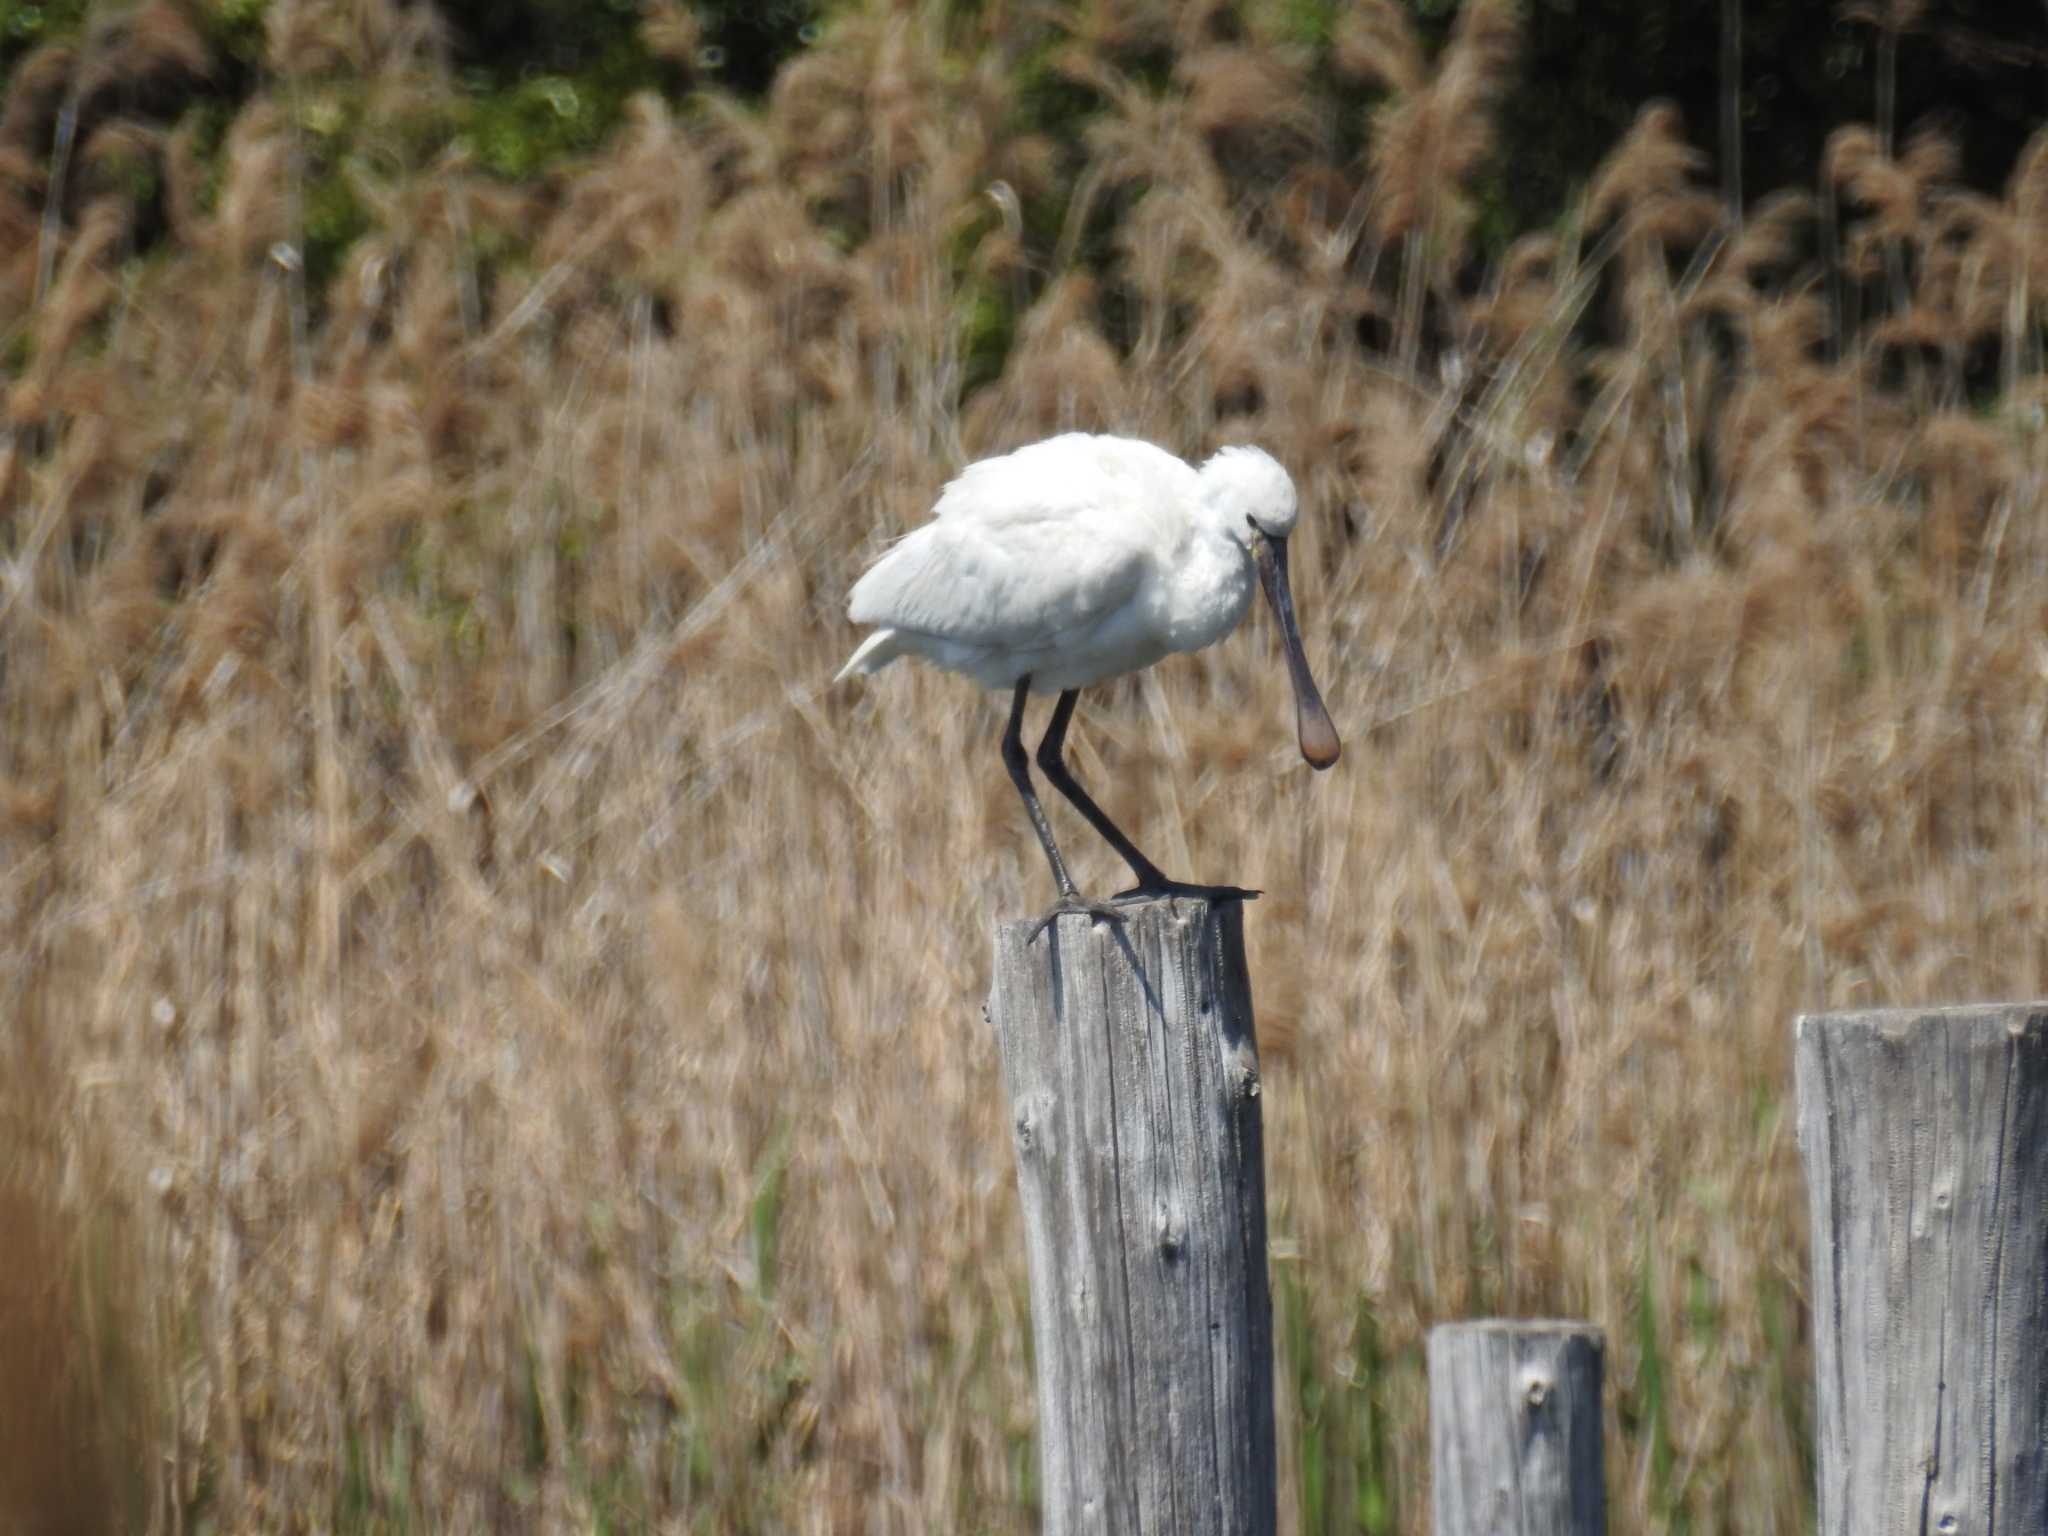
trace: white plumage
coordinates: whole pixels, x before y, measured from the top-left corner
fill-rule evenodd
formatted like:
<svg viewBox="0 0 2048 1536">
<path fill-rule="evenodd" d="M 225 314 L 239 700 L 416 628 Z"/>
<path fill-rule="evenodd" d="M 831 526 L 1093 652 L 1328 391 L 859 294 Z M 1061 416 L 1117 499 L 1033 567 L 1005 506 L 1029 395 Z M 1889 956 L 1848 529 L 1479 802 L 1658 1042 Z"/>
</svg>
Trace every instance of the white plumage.
<svg viewBox="0 0 2048 1536">
<path fill-rule="evenodd" d="M 1069 434 L 970 465 L 943 490 L 929 522 L 893 545 L 852 589 L 848 612 L 853 622 L 880 626 L 839 673 L 873 672 L 900 654 L 918 654 L 994 688 L 1008 688 L 1028 674 L 1040 693 L 1084 686 L 1211 643 L 1235 627 L 1249 603 L 1254 581 L 1247 516 L 1259 515 L 1266 530 L 1284 537 L 1295 521 L 1294 488 L 1278 464 L 1255 447 L 1225 450 L 1200 473 L 1162 449 L 1137 440 Z"/>
<path fill-rule="evenodd" d="M 1065 910 L 1101 911 L 1074 893 L 1028 779 L 1019 732 L 1026 691 L 1063 695 L 1038 756 L 1040 766 L 1140 875 L 1136 895 L 1181 889 L 1143 858 L 1074 784 L 1059 757 L 1076 689 L 1221 640 L 1241 621 L 1256 581 L 1263 581 L 1278 616 L 1296 693 L 1303 755 L 1318 769 L 1336 762 L 1340 747 L 1302 653 L 1287 579 L 1286 542 L 1298 516 L 1294 485 L 1284 469 L 1260 448 L 1227 447 L 1196 469 L 1149 442 L 1071 433 L 970 465 L 940 494 L 932 519 L 890 548 L 852 588 L 848 611 L 853 622 L 877 626 L 837 674 L 872 673 L 902 655 L 919 655 L 993 688 L 1016 690 L 1003 753 L 1047 851 Z"/>
</svg>

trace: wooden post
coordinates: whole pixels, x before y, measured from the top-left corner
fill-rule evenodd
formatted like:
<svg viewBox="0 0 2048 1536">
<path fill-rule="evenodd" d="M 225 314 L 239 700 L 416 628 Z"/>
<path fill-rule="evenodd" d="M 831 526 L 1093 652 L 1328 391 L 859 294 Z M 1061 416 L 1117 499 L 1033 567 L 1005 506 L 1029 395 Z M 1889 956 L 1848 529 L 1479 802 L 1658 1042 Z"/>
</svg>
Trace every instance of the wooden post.
<svg viewBox="0 0 2048 1536">
<path fill-rule="evenodd" d="M 1592 1325 L 1574 1322 L 1485 1320 L 1441 1325 L 1431 1329 L 1427 1343 L 1432 1449 L 1433 1536 L 1601 1536 L 1606 1527 L 1602 1426 L 1603 1334 Z"/>
<path fill-rule="evenodd" d="M 1812 1245 L 1811 1297 L 1818 1390 L 1819 1530 L 1826 1536 L 2023 1536 L 2048 1533 L 2048 1003 L 1810 1015 L 1798 1019 L 1796 1055 L 1798 1130 L 1809 1186 Z"/>
<path fill-rule="evenodd" d="M 1016 1151 L 1036 1346 L 1044 1534 L 1268 1536 L 1276 1523 L 1271 1314 L 1267 1273 L 1260 1086 L 1240 903 L 1177 898 L 1130 904 L 1121 926 L 1068 915 L 1033 940 L 1034 921 L 1003 923 L 997 930 L 990 1016 L 998 1037 Z"/>
</svg>

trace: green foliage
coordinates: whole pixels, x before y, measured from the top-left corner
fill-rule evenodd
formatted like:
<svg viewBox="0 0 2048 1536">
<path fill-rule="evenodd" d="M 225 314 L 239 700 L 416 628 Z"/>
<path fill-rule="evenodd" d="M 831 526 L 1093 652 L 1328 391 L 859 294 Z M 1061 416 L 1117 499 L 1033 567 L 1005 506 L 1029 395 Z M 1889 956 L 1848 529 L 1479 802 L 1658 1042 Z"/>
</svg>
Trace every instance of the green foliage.
<svg viewBox="0 0 2048 1536">
<path fill-rule="evenodd" d="M 1398 1504 L 1389 1436 L 1394 1368 L 1384 1353 L 1373 1298 L 1360 1291 L 1355 1300 L 1348 1344 L 1337 1349 L 1319 1335 L 1297 1263 L 1275 1262 L 1271 1268 L 1279 1358 L 1276 1371 L 1296 1417 L 1296 1466 L 1301 1530 L 1311 1536 L 1380 1536 L 1397 1528 Z M 1420 1360 L 1407 1360 L 1400 1368 L 1420 1372 Z"/>
<path fill-rule="evenodd" d="M 267 19 L 271 0 L 209 0 L 196 11 L 196 17 L 216 56 L 240 71 L 252 70 L 261 63 L 265 43 Z"/>
<path fill-rule="evenodd" d="M 1653 1254 L 1647 1251 L 1642 1259 L 1637 1304 L 1638 1367 L 1633 1389 L 1622 1394 L 1621 1415 L 1629 1439 L 1641 1447 L 1647 1458 L 1647 1487 L 1651 1509 L 1670 1523 L 1665 1527 L 1673 1532 L 1684 1528 L 1673 1485 L 1676 1457 L 1668 1420 L 1668 1374 L 1670 1363 L 1657 1323 L 1661 1303 L 1655 1283 Z"/>
<path fill-rule="evenodd" d="M 774 1294 L 780 1251 L 780 1232 L 788 1167 L 788 1134 L 786 1128 L 779 1128 L 763 1155 L 761 1166 L 756 1175 L 755 1192 L 750 1209 L 750 1229 L 754 1250 L 756 1291 L 765 1300 Z"/>
<path fill-rule="evenodd" d="M 1382 1345 L 1378 1320 L 1370 1296 L 1361 1291 L 1356 1302 L 1353 1325 L 1350 1386 L 1353 1394 L 1353 1443 L 1356 1448 L 1352 1506 L 1354 1529 L 1376 1536 L 1395 1528 L 1396 1504 L 1389 1433 L 1392 1426 L 1391 1369 Z"/>
<path fill-rule="evenodd" d="M 322 292 L 356 239 L 371 229 L 371 218 L 350 181 L 345 160 L 321 158 L 312 169 L 305 184 L 301 214 L 303 253 L 308 289 L 315 294 Z"/>
<path fill-rule="evenodd" d="M 102 157 L 92 168 L 93 191 L 97 194 L 113 194 L 135 208 L 147 208 L 155 203 L 162 190 L 162 179 L 155 160 L 147 153 L 125 149 Z"/>
<path fill-rule="evenodd" d="M 532 1509 L 551 1463 L 561 1462 L 596 1531 L 636 1531 L 679 1490 L 691 1491 L 743 1530 L 775 1530 L 786 1511 L 783 1470 L 808 1437 L 796 1410 L 810 1384 L 811 1371 L 764 1298 L 719 1285 L 692 1282 L 675 1287 L 668 1319 L 680 1399 L 650 1393 L 613 1410 L 631 1443 L 656 1446 L 650 1467 L 660 1486 L 650 1484 L 636 1460 L 590 1444 L 590 1405 L 602 1389 L 587 1368 L 572 1361 L 562 1381 L 551 1383 L 536 1348 L 524 1347 L 516 1403 L 519 1464 L 505 1475 L 503 1495 L 515 1508 Z M 346 1536 L 396 1536 L 430 1527 L 413 1472 L 425 1430 L 416 1406 L 408 1405 L 387 1419 L 353 1419 L 346 1428 L 333 1525 Z M 976 1379 L 985 1374 L 987 1339 L 976 1349 Z M 1026 1436 L 1020 1454 L 1035 1468 L 1035 1447 Z"/>
<path fill-rule="evenodd" d="M 402 1536 L 420 1527 L 415 1517 L 415 1493 L 412 1480 L 413 1446 L 420 1432 L 415 1409 L 396 1416 L 383 1437 L 374 1437 L 362 1424 L 351 1424 L 344 1436 L 344 1465 L 333 1528 L 347 1536 Z"/>
<path fill-rule="evenodd" d="M 21 56 L 43 44 L 70 38 L 79 31 L 90 8 L 91 0 L 0 0 L 0 79 L 4 79 L 7 73 Z"/>
<path fill-rule="evenodd" d="M 1335 0 L 1282 0 L 1279 9 L 1279 35 L 1288 42 L 1312 49 L 1326 49 L 1331 41 L 1340 12 Z"/>
<path fill-rule="evenodd" d="M 370 165 L 393 178 L 417 171 L 457 142 L 469 145 L 481 167 L 508 181 L 528 181 L 569 159 L 597 151 L 617 126 L 631 96 L 650 89 L 676 98 L 698 80 L 745 92 L 764 90 L 782 61 L 816 35 L 817 7 L 808 0 L 789 0 L 763 7 L 706 0 L 695 6 L 706 38 L 689 75 L 647 51 L 638 0 L 525 0 L 512 6 L 452 0 L 439 7 L 453 25 L 458 89 L 392 114 L 377 101 L 374 81 L 339 77 L 307 83 L 297 122 L 304 156 L 301 211 L 308 290 L 316 299 L 373 219 L 353 185 L 355 174 Z M 209 208 L 219 185 L 219 158 L 234 119 L 265 81 L 269 0 L 203 0 L 191 11 L 216 65 L 210 80 L 196 84 L 163 115 L 193 123 L 200 163 L 208 171 L 200 203 Z M 37 46 L 77 36 L 94 12 L 93 0 L 0 1 L 0 88 L 15 61 Z M 161 193 L 153 169 L 138 162 L 122 191 L 141 208 Z M 144 246 L 162 232 L 151 222 L 139 237 Z"/>
<path fill-rule="evenodd" d="M 593 149 L 616 120 L 623 95 L 593 88 L 592 82 L 563 75 L 542 75 L 473 97 L 466 115 L 466 133 L 484 167 L 509 180 L 525 180 L 558 159 Z"/>
<path fill-rule="evenodd" d="M 773 1529 L 783 1507 L 778 1492 L 789 1457 L 803 1455 L 809 1436 L 795 1412 L 811 1381 L 811 1367 L 765 1302 L 724 1287 L 691 1284 L 678 1287 L 671 1304 L 670 1324 L 682 1397 L 675 1414 L 662 1414 L 663 1432 L 677 1485 L 699 1491 L 705 1507 L 753 1516 L 746 1528 Z"/>
<path fill-rule="evenodd" d="M 962 393 L 964 398 L 1000 377 L 1015 337 L 1016 315 L 1013 307 L 994 284 L 972 283 L 965 286 L 959 334 L 962 365 Z"/>
<path fill-rule="evenodd" d="M 489 637 L 484 616 L 471 589 L 453 567 L 454 551 L 478 519 L 489 514 L 463 502 L 437 521 L 417 527 L 407 535 L 394 567 L 397 585 L 432 622 L 448 655 L 461 662 L 473 662 L 484 653 Z"/>
<path fill-rule="evenodd" d="M 962 366 L 963 398 L 999 377 L 1016 338 L 1018 291 L 993 280 L 974 266 L 972 259 L 979 245 L 999 227 L 1003 215 L 993 199 L 983 198 L 976 203 L 971 217 L 963 219 L 948 242 L 946 255 L 958 314 L 957 334 Z"/>
<path fill-rule="evenodd" d="M 1804 1309 L 1803 1299 L 1773 1269 L 1763 1268 L 1757 1278 L 1760 1331 L 1766 1346 L 1762 1363 L 1769 1382 L 1769 1396 L 1775 1405 L 1772 1421 L 1785 1426 L 1797 1448 L 1797 1459 L 1804 1472 L 1796 1482 L 1808 1506 L 1800 1510 L 1795 1529 L 1811 1529 L 1813 1522 L 1811 1502 L 1816 1484 L 1817 1445 L 1814 1422 L 1813 1382 L 1807 1371 L 1798 1367 L 1805 1361 L 1798 1332 Z"/>
</svg>

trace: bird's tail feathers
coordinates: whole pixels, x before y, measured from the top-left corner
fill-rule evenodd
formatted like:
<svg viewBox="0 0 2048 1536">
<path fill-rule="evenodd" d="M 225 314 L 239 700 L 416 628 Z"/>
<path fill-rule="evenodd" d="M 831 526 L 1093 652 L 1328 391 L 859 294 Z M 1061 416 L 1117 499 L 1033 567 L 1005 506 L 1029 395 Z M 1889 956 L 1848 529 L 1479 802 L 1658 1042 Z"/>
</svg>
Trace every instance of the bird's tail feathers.
<svg viewBox="0 0 2048 1536">
<path fill-rule="evenodd" d="M 855 674 L 871 674 L 878 671 L 903 653 L 896 630 L 883 627 L 873 632 L 865 639 L 835 676 L 833 682 L 838 683 Z"/>
</svg>

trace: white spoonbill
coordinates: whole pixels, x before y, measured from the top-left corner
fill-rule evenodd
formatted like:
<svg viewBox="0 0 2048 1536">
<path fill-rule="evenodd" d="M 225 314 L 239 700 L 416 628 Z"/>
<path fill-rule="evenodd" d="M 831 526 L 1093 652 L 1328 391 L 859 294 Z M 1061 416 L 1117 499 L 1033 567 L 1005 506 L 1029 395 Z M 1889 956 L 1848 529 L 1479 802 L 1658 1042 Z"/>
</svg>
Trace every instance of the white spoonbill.
<svg viewBox="0 0 2048 1536">
<path fill-rule="evenodd" d="M 1046 919 L 1067 911 L 1114 919 L 1113 910 L 1082 898 L 1069 875 L 1031 781 L 1020 728 L 1029 691 L 1060 695 L 1035 758 L 1042 772 L 1129 864 L 1139 883 L 1122 896 L 1251 894 L 1169 880 L 1110 820 L 1068 772 L 1062 749 L 1079 688 L 1218 641 L 1235 628 L 1248 608 L 1255 572 L 1277 617 L 1296 699 L 1299 748 L 1312 768 L 1336 763 L 1341 747 L 1304 655 L 1289 583 L 1286 542 L 1298 519 L 1295 487 L 1283 467 L 1259 447 L 1226 447 L 1195 469 L 1160 447 L 1127 438 L 1069 433 L 969 465 L 944 488 L 930 520 L 889 548 L 853 587 L 847 608 L 853 622 L 876 626 L 834 679 L 877 671 L 900 655 L 918 655 L 1014 696 L 1001 753 L 1049 861 L 1060 897 Z"/>
</svg>

